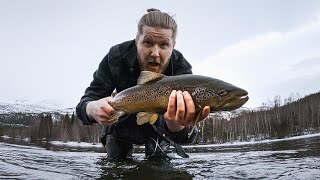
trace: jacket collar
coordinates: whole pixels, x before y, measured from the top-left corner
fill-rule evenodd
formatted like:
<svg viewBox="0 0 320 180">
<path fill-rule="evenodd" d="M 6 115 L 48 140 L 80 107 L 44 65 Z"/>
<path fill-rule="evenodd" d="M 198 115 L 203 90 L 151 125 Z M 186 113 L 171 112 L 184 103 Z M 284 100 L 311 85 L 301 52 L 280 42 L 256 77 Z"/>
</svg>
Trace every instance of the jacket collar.
<svg viewBox="0 0 320 180">
<path fill-rule="evenodd" d="M 130 43 L 128 51 L 124 54 L 122 58 L 123 58 L 126 65 L 130 68 L 135 68 L 138 64 L 138 68 L 139 66 L 137 58 L 137 48 L 135 42 L 135 40 L 132 40 L 131 45 Z"/>
</svg>

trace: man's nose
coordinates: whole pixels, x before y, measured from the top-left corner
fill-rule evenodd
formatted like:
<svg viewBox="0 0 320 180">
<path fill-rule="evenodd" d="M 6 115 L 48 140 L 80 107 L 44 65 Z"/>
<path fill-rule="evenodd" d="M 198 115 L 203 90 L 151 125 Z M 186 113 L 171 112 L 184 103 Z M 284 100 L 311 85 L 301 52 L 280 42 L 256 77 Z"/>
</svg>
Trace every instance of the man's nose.
<svg viewBox="0 0 320 180">
<path fill-rule="evenodd" d="M 159 57 L 159 50 L 160 50 L 158 46 L 156 44 L 154 47 L 153 45 L 151 56 L 154 57 Z"/>
</svg>

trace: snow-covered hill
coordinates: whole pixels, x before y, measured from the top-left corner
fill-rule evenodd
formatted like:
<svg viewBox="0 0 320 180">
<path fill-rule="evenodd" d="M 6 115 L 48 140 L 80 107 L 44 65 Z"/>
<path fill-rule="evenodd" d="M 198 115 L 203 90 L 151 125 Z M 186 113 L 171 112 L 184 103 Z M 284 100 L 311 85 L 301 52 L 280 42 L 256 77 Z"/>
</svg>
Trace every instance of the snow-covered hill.
<svg viewBox="0 0 320 180">
<path fill-rule="evenodd" d="M 229 120 L 233 117 L 235 117 L 239 115 L 243 112 L 247 111 L 251 111 L 252 109 L 244 107 L 242 107 L 240 108 L 235 110 L 229 111 L 218 111 L 220 112 L 211 113 L 210 116 L 214 116 L 212 117 L 220 119 L 225 119 Z"/>
<path fill-rule="evenodd" d="M 35 101 L 21 100 L 0 100 L 0 114 L 19 113 L 44 113 L 55 112 L 65 114 L 65 113 L 69 113 L 69 114 L 75 111 L 75 108 L 64 107 L 64 106 L 57 103 L 52 100 Z"/>
<path fill-rule="evenodd" d="M 76 111 L 74 107 L 70 108 L 64 106 L 60 104 L 53 100 L 34 101 L 20 100 L 9 101 L 7 100 L 0 100 L 0 114 L 22 113 L 58 113 L 65 114 L 67 113 L 71 114 Z M 243 112 L 244 111 L 249 111 L 253 110 L 245 107 L 241 107 L 241 108 L 231 111 L 226 111 L 216 112 L 212 114 L 214 117 L 222 119 L 228 119 L 228 120 L 232 117 L 237 116 Z"/>
</svg>

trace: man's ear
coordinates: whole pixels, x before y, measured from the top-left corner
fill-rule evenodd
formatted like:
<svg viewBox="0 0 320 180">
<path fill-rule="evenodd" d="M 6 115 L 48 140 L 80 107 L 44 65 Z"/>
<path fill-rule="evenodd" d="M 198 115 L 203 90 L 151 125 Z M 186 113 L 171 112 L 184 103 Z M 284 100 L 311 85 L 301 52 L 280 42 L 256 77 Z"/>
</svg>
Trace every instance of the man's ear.
<svg viewBox="0 0 320 180">
<path fill-rule="evenodd" d="M 135 44 L 137 45 L 138 40 L 140 36 L 138 31 L 137 34 L 135 38 Z"/>
</svg>

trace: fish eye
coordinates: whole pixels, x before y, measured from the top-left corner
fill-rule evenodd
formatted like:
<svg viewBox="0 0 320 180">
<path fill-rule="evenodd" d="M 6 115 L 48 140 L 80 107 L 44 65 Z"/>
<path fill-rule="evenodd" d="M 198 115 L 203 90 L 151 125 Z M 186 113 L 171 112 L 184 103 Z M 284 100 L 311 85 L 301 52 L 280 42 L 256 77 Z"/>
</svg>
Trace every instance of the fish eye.
<svg viewBox="0 0 320 180">
<path fill-rule="evenodd" d="M 219 96 L 223 96 L 227 95 L 227 91 L 225 90 L 220 90 L 218 93 Z"/>
</svg>

